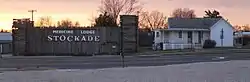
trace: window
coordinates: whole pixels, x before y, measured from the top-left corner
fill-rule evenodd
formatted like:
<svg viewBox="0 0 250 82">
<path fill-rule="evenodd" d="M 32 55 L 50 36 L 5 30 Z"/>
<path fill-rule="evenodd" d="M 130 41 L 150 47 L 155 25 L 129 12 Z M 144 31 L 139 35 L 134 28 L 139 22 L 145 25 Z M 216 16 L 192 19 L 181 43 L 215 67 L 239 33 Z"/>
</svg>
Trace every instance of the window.
<svg viewBox="0 0 250 82">
<path fill-rule="evenodd" d="M 193 31 L 189 31 L 187 32 L 188 38 L 188 43 L 193 43 L 193 36 L 191 35 L 193 35 L 192 32 Z"/>
<path fill-rule="evenodd" d="M 160 35 L 160 33 L 158 32 L 156 32 L 156 37 L 159 37 Z"/>
<path fill-rule="evenodd" d="M 188 38 L 192 38 L 192 31 L 188 31 L 188 32 L 187 35 L 188 33 Z"/>
<path fill-rule="evenodd" d="M 179 34 L 179 38 L 182 38 L 182 31 L 179 31 L 178 36 Z"/>
</svg>

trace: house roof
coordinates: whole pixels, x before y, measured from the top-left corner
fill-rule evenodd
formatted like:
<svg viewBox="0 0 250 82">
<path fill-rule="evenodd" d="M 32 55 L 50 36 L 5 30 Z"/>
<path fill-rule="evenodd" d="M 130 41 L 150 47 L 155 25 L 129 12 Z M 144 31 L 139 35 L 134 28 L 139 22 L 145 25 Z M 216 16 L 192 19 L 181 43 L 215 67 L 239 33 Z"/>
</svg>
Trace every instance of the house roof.
<svg viewBox="0 0 250 82">
<path fill-rule="evenodd" d="M 168 18 L 168 23 L 170 28 L 178 28 L 193 29 L 209 29 L 211 27 L 221 19 L 222 18 Z"/>
<path fill-rule="evenodd" d="M 0 33 L 0 41 L 4 40 L 8 40 L 6 41 L 11 40 L 12 40 L 12 33 Z"/>
</svg>

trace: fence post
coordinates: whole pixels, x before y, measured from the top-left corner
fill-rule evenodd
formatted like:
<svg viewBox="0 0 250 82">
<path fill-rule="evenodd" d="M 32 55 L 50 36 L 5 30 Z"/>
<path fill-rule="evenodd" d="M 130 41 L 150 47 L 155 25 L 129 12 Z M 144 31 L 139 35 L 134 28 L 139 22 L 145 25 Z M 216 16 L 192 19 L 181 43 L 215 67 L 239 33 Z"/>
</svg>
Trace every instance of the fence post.
<svg viewBox="0 0 250 82">
<path fill-rule="evenodd" d="M 124 48 L 123 49 L 124 45 L 124 39 L 123 26 L 120 27 L 120 54 L 122 62 L 122 66 L 124 69 L 125 65 L 124 56 L 124 50 L 123 52 Z M 121 20 L 121 26 L 122 24 L 123 22 Z"/>
<path fill-rule="evenodd" d="M 3 46 L 4 45 L 0 44 L 0 50 L 1 54 L 0 52 L 0 58 L 4 58 L 2 57 L 3 51 Z"/>
</svg>

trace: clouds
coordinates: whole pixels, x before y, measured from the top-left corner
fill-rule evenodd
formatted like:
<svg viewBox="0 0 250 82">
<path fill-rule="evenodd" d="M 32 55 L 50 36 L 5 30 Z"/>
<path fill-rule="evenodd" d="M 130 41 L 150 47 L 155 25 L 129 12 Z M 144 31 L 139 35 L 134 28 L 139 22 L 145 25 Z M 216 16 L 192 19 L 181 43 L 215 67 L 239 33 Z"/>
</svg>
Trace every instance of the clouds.
<svg viewBox="0 0 250 82">
<path fill-rule="evenodd" d="M 234 8 L 241 9 L 241 8 L 245 9 L 249 9 L 250 7 L 250 0 L 153 0 L 155 1 L 149 0 L 140 0 L 143 1 L 147 4 L 152 4 L 152 3 L 156 5 L 159 4 L 157 5 L 162 5 L 170 7 L 174 7 L 178 6 L 179 7 L 194 7 L 199 8 L 197 7 L 210 8 Z"/>
<path fill-rule="evenodd" d="M 149 0 L 140 0 L 146 3 L 145 6 L 146 8 L 144 9 L 158 10 L 165 13 L 165 14 L 169 16 L 171 13 L 173 9 L 180 8 L 187 8 L 194 9 L 196 14 L 200 17 L 204 16 L 205 12 L 203 11 L 210 9 L 208 10 L 212 10 L 214 9 L 220 11 L 222 16 L 228 19 L 229 19 L 232 24 L 248 24 L 250 23 L 249 21 L 250 17 L 246 16 L 246 15 L 250 14 L 250 0 L 153 0 L 155 1 Z"/>
<path fill-rule="evenodd" d="M 221 7 L 238 8 L 250 8 L 250 0 L 141 0 L 139 1 L 144 2 L 148 4 L 152 3 L 169 5 L 184 5 L 206 7 Z M 79 2 L 90 3 L 94 3 L 99 4 L 101 0 L 0 0 L 1 3 L 16 2 L 16 3 L 23 2 L 56 2 L 58 3 L 67 2 L 71 3 L 70 2 L 74 3 L 72 2 Z"/>
<path fill-rule="evenodd" d="M 173 0 L 173 2 L 179 3 L 183 5 L 192 5 L 196 6 L 211 7 L 218 8 L 218 7 L 233 8 L 250 8 L 250 0 Z"/>
<path fill-rule="evenodd" d="M 90 1 L 92 0 L 9 0 L 5 2 L 2 0 L 0 0 L 0 6 L 1 4 L 0 11 L 1 12 L 15 12 L 22 13 L 20 12 L 26 13 L 27 10 L 32 9 L 36 9 L 40 12 L 39 13 L 73 13 L 85 12 L 88 13 L 89 11 L 93 11 L 99 2 L 94 2 L 98 0 L 96 0 Z"/>
<path fill-rule="evenodd" d="M 47 1 L 52 2 L 95 2 L 99 0 L 0 0 L 0 1 L 7 2 L 19 1 L 24 2 L 49 2 Z"/>
<path fill-rule="evenodd" d="M 163 12 L 167 15 L 170 15 L 173 9 L 180 8 L 189 8 L 194 9 L 196 13 L 199 17 L 204 15 L 204 11 L 208 9 L 215 9 L 220 11 L 222 15 L 231 20 L 235 23 L 239 24 L 243 23 L 244 24 L 248 23 L 248 19 L 250 19 L 250 17 L 245 16 L 249 14 L 250 14 L 250 0 L 139 0 L 143 5 L 145 10 L 157 10 Z M 93 14 L 97 14 L 96 13 L 98 9 L 98 6 L 100 6 L 100 1 L 102 0 L 0 0 L 0 12 L 2 13 L 21 14 L 19 13 L 27 14 L 27 10 L 32 9 L 36 9 L 39 11 L 36 13 L 57 14 L 68 14 L 77 13 L 89 15 Z"/>
</svg>

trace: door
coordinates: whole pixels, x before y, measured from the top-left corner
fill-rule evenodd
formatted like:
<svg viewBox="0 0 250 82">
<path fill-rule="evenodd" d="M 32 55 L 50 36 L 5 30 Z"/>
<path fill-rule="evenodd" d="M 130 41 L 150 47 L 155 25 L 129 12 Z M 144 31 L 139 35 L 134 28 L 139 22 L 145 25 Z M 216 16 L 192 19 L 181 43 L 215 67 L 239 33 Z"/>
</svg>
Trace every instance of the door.
<svg viewBox="0 0 250 82">
<path fill-rule="evenodd" d="M 187 33 L 188 39 L 188 43 L 194 43 L 192 42 L 193 40 L 193 35 L 192 37 L 193 33 L 192 31 L 188 31 Z"/>
<path fill-rule="evenodd" d="M 202 42 L 203 36 L 203 32 L 202 31 L 198 31 L 198 43 L 201 44 Z"/>
</svg>

